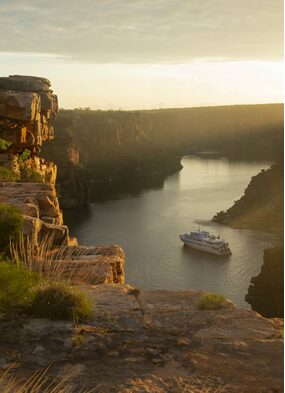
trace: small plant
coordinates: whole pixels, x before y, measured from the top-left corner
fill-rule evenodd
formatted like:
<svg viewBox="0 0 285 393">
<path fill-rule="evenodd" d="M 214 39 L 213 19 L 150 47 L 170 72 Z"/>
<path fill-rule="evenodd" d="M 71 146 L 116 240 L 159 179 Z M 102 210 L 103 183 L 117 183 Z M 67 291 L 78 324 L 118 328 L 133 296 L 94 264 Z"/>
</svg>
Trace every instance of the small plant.
<svg viewBox="0 0 285 393">
<path fill-rule="evenodd" d="M 213 293 L 208 293 L 203 295 L 202 295 L 200 299 L 198 304 L 198 308 L 201 310 L 214 310 L 222 308 L 226 303 L 227 302 L 225 297 L 221 295 Z"/>
<path fill-rule="evenodd" d="M 0 204 L 0 254 L 9 252 L 10 246 L 10 242 L 15 242 L 19 239 L 22 229 L 23 222 L 23 218 L 19 211 L 16 207 L 4 204 Z"/>
<path fill-rule="evenodd" d="M 39 183 L 44 183 L 45 180 L 43 176 L 38 172 L 34 169 L 30 168 L 21 168 L 21 180 L 22 182 Z"/>
<path fill-rule="evenodd" d="M 4 139 L 0 138 L 0 149 L 1 151 L 5 151 L 7 150 L 9 146 L 11 146 L 12 143 L 8 141 L 7 141 Z"/>
<path fill-rule="evenodd" d="M 23 162 L 28 160 L 29 158 L 30 160 L 31 155 L 31 151 L 27 149 L 25 149 L 19 157 L 19 163 L 23 163 Z"/>
<path fill-rule="evenodd" d="M 38 289 L 37 293 L 36 293 L 32 304 L 31 311 L 32 315 L 42 318 L 48 318 L 58 320 L 72 320 L 76 321 L 85 320 L 92 316 L 93 308 L 91 303 L 83 293 L 77 291 L 72 287 L 62 283 L 58 283 L 54 284 L 50 284 L 44 287 Z"/>
<path fill-rule="evenodd" d="M 78 334 L 73 337 L 72 338 L 72 342 L 73 346 L 80 346 L 84 344 L 86 340 L 85 339 L 84 335 L 81 333 Z"/>
<path fill-rule="evenodd" d="M 0 262 L 0 311 L 6 312 L 21 308 L 26 309 L 30 307 L 34 294 L 33 290 L 35 286 L 38 282 L 38 278 L 36 273 L 32 273 L 27 270 L 9 262 Z"/>
<path fill-rule="evenodd" d="M 13 182 L 18 180 L 18 178 L 17 174 L 15 174 L 11 168 L 4 167 L 0 167 L 0 181 L 7 182 Z"/>
<path fill-rule="evenodd" d="M 135 287 L 132 287 L 128 289 L 128 294 L 130 295 L 132 295 L 136 297 L 140 294 L 141 290 Z"/>
</svg>

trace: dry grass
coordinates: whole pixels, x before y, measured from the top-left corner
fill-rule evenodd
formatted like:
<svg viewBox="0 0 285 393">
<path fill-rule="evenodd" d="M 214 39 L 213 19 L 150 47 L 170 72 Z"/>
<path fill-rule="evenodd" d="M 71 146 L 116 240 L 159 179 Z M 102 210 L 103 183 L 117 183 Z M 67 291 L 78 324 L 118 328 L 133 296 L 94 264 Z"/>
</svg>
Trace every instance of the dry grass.
<svg viewBox="0 0 285 393">
<path fill-rule="evenodd" d="M 83 387 L 79 388 L 74 386 L 72 382 L 77 379 L 78 375 L 76 371 L 67 373 L 60 381 L 56 381 L 48 375 L 48 369 L 40 370 L 36 372 L 26 380 L 9 375 L 10 370 L 9 368 L 0 379 L 0 393 L 91 393 L 95 392 L 102 393 L 108 393 L 110 390 L 110 383 L 104 384 L 100 384 L 88 390 Z M 202 381 L 199 377 L 191 380 L 180 377 L 164 378 L 160 378 L 150 374 L 149 378 L 128 380 L 123 384 L 112 386 L 112 391 L 119 393 L 139 393 L 143 392 L 156 393 L 224 393 L 227 386 L 222 385 L 217 381 L 211 379 L 213 378 L 204 378 Z"/>
<path fill-rule="evenodd" d="M 64 376 L 60 381 L 56 381 L 48 375 L 48 369 L 38 370 L 27 379 L 16 377 L 18 376 L 12 376 L 10 375 L 13 364 L 0 378 L 0 393 L 76 393 L 91 393 L 97 391 L 98 386 L 92 389 L 87 390 L 83 388 L 79 390 L 74 390 L 71 385 L 72 385 L 71 380 L 76 376 L 76 372 L 73 373 L 71 372 Z"/>
<path fill-rule="evenodd" d="M 77 284 L 91 284 L 96 285 L 104 282 L 110 268 L 107 257 L 86 254 L 86 250 L 82 247 L 75 247 L 63 245 L 54 247 L 54 236 L 47 236 L 42 239 L 36 248 L 32 240 L 21 235 L 19 242 L 11 244 L 10 249 L 12 260 L 19 266 L 23 266 L 32 272 L 37 272 L 42 279 L 56 281 L 62 281 Z"/>
</svg>

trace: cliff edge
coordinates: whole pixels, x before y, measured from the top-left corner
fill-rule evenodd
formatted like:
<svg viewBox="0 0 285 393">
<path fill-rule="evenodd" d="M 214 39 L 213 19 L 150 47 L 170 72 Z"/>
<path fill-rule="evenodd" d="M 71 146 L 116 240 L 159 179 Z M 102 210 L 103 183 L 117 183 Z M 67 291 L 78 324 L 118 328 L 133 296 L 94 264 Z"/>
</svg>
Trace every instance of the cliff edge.
<svg viewBox="0 0 285 393">
<path fill-rule="evenodd" d="M 23 235 L 29 246 L 29 255 L 19 255 L 19 259 L 24 258 L 30 258 L 30 263 L 36 267 L 37 262 L 45 263 L 40 259 L 45 259 L 50 270 L 60 272 L 63 277 L 67 277 L 75 283 L 83 282 L 91 284 L 108 283 L 124 283 L 124 251 L 118 246 L 107 246 L 87 247 L 79 246 L 77 240 L 70 237 L 68 227 L 64 225 L 62 212 L 60 208 L 55 186 L 57 174 L 57 167 L 53 162 L 37 156 L 41 149 L 43 142 L 54 139 L 54 132 L 53 123 L 58 111 L 58 99 L 51 89 L 50 81 L 45 78 L 26 76 L 14 75 L 7 77 L 0 78 L 0 203 L 13 205 L 19 210 L 23 217 Z M 75 149 L 68 149 L 69 157 L 67 161 L 75 165 L 80 161 Z M 16 250 L 18 254 L 22 250 Z"/>
<path fill-rule="evenodd" d="M 13 365 L 13 375 L 31 376 L 39 368 L 45 369 L 49 367 L 45 376 L 49 376 L 52 381 L 61 380 L 67 375 L 64 386 L 68 392 L 90 391 L 91 388 L 100 393 L 183 393 L 187 392 L 204 393 L 256 393 L 283 392 L 283 342 L 281 338 L 281 320 L 269 320 L 252 311 L 239 309 L 229 302 L 217 310 L 199 310 L 199 300 L 202 294 L 198 292 L 147 291 L 142 293 L 126 285 L 100 285 L 82 287 L 89 295 L 96 307 L 93 319 L 90 323 L 81 325 L 64 322 L 20 318 L 8 319 L 2 318 L 0 322 L 0 340 L 1 346 L 0 369 L 6 370 Z"/>
</svg>

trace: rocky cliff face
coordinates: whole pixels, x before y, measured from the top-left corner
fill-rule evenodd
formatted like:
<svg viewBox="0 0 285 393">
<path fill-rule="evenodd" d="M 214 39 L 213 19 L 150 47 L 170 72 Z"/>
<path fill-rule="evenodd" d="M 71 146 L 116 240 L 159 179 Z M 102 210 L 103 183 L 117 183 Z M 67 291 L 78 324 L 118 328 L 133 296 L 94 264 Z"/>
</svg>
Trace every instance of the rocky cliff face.
<svg viewBox="0 0 285 393">
<path fill-rule="evenodd" d="M 257 276 L 252 278 L 245 300 L 251 305 L 253 310 L 258 312 L 265 317 L 271 318 L 274 317 L 284 317 L 284 251 L 283 247 L 273 248 L 264 250 L 264 259 L 261 271 Z"/>
<path fill-rule="evenodd" d="M 147 291 L 141 293 L 126 285 L 100 285 L 82 287 L 89 295 L 95 305 L 94 318 L 87 324 L 79 325 L 58 321 L 0 318 L 0 372 L 13 367 L 13 377 L 30 376 L 40 368 L 46 370 L 45 377 L 53 381 L 65 380 L 61 386 L 64 392 L 95 391 L 102 393 L 183 393 L 188 392 L 199 393 L 203 392 L 212 393 L 256 393 L 283 392 L 283 342 L 281 336 L 282 320 L 267 320 L 253 311 L 239 309 L 229 302 L 219 310 L 200 310 L 198 306 L 201 293 L 195 292 Z"/>
<path fill-rule="evenodd" d="M 43 141 L 51 140 L 54 136 L 52 121 L 58 111 L 58 106 L 57 97 L 50 88 L 50 81 L 44 78 L 28 76 L 12 75 L 10 77 L 0 77 L 0 137 L 9 144 L 5 150 L 14 153 L 21 153 L 26 147 L 33 153 L 39 152 Z"/>
<path fill-rule="evenodd" d="M 0 203 L 11 204 L 18 208 L 24 217 L 23 235 L 29 243 L 30 255 L 28 255 L 36 270 L 37 261 L 42 266 L 46 263 L 51 271 L 57 270 L 62 276 L 68 278 L 77 283 L 82 282 L 93 284 L 104 283 L 124 283 L 124 254 L 122 249 L 118 246 L 105 247 L 107 246 L 87 247 L 79 246 L 76 239 L 70 237 L 68 228 L 64 223 L 55 187 L 57 174 L 57 167 L 53 162 L 34 155 L 41 150 L 43 142 L 53 139 L 54 135 L 52 121 L 55 117 L 58 109 L 57 98 L 52 92 L 49 81 L 43 78 L 24 76 L 12 76 L 0 79 Z M 66 166 L 62 175 L 68 183 L 70 194 L 63 199 L 77 207 L 77 202 L 85 200 L 84 189 L 80 195 L 80 188 L 77 183 L 78 177 L 79 154 L 76 146 L 69 143 L 62 157 L 66 162 Z M 65 175 L 68 170 L 71 176 Z"/>
<path fill-rule="evenodd" d="M 74 208 L 83 206 L 88 204 L 89 198 L 90 181 L 89 180 L 89 173 L 82 163 L 80 161 L 80 152 L 78 147 L 74 142 L 72 134 L 76 125 L 75 119 L 65 124 L 65 121 L 58 121 L 55 133 L 56 137 L 53 141 L 46 144 L 43 147 L 41 155 L 49 160 L 55 162 L 58 168 L 58 172 L 56 185 L 60 202 L 62 208 Z"/>
<path fill-rule="evenodd" d="M 213 221 L 223 224 L 239 228 L 258 229 L 268 231 L 273 231 L 281 234 L 283 230 L 283 217 L 284 213 L 283 198 L 283 175 L 283 163 L 273 165 L 269 170 L 263 170 L 257 175 L 252 178 L 250 183 L 246 189 L 244 195 L 231 207 L 225 212 L 219 212 L 214 216 Z"/>
<path fill-rule="evenodd" d="M 139 112 L 131 112 L 111 111 L 106 113 L 101 111 L 61 110 L 56 120 L 56 129 L 60 131 L 54 141 L 46 143 L 42 153 L 43 157 L 50 159 L 58 165 L 58 182 L 62 196 L 60 199 L 66 207 L 75 207 L 76 196 L 72 201 L 68 201 L 68 195 L 80 195 L 83 200 L 90 188 L 90 200 L 100 199 L 102 195 L 114 195 L 123 192 L 139 191 L 144 188 L 161 185 L 166 176 L 182 168 L 179 155 L 173 145 L 167 146 L 162 144 L 146 135 L 143 129 Z M 71 145 L 78 147 L 82 159 L 81 165 L 67 164 L 62 157 L 66 155 L 66 147 Z"/>
</svg>

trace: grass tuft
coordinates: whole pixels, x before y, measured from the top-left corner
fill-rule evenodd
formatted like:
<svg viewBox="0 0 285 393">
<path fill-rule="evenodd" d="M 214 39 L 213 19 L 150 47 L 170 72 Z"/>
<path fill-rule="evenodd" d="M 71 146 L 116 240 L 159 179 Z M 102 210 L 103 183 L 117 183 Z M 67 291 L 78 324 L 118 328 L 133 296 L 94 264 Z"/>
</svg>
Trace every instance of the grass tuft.
<svg viewBox="0 0 285 393">
<path fill-rule="evenodd" d="M 5 167 L 1 166 L 0 169 L 0 181 L 3 182 L 14 182 L 18 180 L 19 178 L 19 176 L 10 168 Z"/>
<path fill-rule="evenodd" d="M 218 294 L 212 293 L 209 293 L 202 295 L 200 299 L 198 304 L 198 308 L 201 310 L 216 310 L 221 308 L 225 306 L 227 302 L 226 298 L 223 296 Z"/>
<path fill-rule="evenodd" d="M 18 240 L 20 236 L 22 229 L 23 222 L 23 218 L 19 211 L 16 207 L 5 204 L 0 204 L 0 253 L 2 252 L 5 254 L 9 252 L 10 246 L 10 242 L 14 242 Z"/>
<path fill-rule="evenodd" d="M 86 295 L 76 290 L 72 287 L 62 283 L 52 283 L 37 290 L 31 306 L 31 314 L 36 317 L 53 319 L 58 320 L 73 320 L 77 322 L 91 318 L 93 311 L 93 307 Z"/>
<path fill-rule="evenodd" d="M 0 262 L 0 311 L 5 312 L 10 312 L 16 309 L 27 308 L 32 304 L 34 293 L 34 288 L 38 283 L 38 279 L 37 274 L 31 272 L 24 268 L 21 268 L 12 263 L 6 262 Z"/>
</svg>

